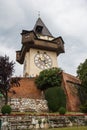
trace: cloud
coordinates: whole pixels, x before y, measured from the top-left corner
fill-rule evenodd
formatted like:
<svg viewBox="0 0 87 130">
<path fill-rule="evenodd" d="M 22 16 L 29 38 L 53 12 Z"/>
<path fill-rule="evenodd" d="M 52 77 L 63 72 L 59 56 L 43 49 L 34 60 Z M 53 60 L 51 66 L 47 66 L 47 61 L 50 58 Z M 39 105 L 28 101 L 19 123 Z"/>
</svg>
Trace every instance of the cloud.
<svg viewBox="0 0 87 130">
<path fill-rule="evenodd" d="M 36 21 L 38 17 L 38 11 L 40 11 L 40 16 L 43 21 L 46 25 L 50 31 L 55 37 L 62 36 L 63 39 L 65 43 L 65 53 L 60 55 L 58 58 L 58 64 L 65 72 L 70 73 L 76 75 L 76 72 L 77 66 L 87 58 L 87 35 L 87 1 L 85 0 L 58 0 L 53 1 L 49 0 L 36 0 L 38 1 L 32 0 L 0 0 L 0 55 L 2 55 L 7 54 L 10 58 L 15 60 L 16 55 L 15 51 L 20 49 L 21 47 L 21 37 L 20 32 L 21 34 L 22 29 L 28 30 L 32 30 Z M 22 68 L 17 62 L 16 64 L 15 70 L 15 75 L 22 75 Z"/>
</svg>

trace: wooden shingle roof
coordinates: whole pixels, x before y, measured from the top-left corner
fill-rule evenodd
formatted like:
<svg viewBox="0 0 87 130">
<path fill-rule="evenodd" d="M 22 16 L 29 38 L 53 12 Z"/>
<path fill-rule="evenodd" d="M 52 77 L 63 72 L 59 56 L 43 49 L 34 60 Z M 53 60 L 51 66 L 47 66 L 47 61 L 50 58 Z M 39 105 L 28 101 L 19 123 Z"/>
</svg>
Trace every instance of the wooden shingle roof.
<svg viewBox="0 0 87 130">
<path fill-rule="evenodd" d="M 39 26 L 43 27 L 42 28 L 42 33 L 40 34 L 47 36 L 49 36 L 54 37 L 52 35 L 48 29 L 43 22 L 40 17 L 37 19 L 37 20 L 33 30 L 34 30 L 35 33 L 38 33 L 36 31 L 36 27 Z"/>
</svg>

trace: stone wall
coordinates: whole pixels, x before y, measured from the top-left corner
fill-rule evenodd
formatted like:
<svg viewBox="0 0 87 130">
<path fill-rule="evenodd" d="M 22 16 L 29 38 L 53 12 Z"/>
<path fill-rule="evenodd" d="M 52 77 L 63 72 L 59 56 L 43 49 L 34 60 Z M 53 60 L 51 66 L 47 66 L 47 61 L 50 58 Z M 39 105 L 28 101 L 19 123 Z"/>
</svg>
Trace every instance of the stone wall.
<svg viewBox="0 0 87 130">
<path fill-rule="evenodd" d="M 1 129 L 6 130 L 15 130 L 13 129 L 18 130 L 16 129 L 20 130 L 18 129 L 23 130 L 29 129 L 48 128 L 46 129 L 51 128 L 65 127 L 69 127 L 76 126 L 78 130 L 79 127 L 77 126 L 87 126 L 87 115 L 81 115 L 77 116 L 75 115 L 71 116 L 69 116 L 51 115 L 53 116 L 49 115 L 50 116 L 46 115 L 43 116 L 41 115 L 36 116 L 38 115 L 4 115 L 6 116 L 1 115 L 0 117 L 1 121 Z"/>
<path fill-rule="evenodd" d="M 79 111 L 79 107 L 81 104 L 79 97 L 77 88 L 76 88 L 75 84 L 80 84 L 80 80 L 74 76 L 71 75 L 63 72 L 62 75 L 62 85 L 66 95 L 67 104 L 66 106 L 68 111 L 75 111 L 73 112 Z M 43 99 L 43 93 L 38 89 L 37 88 L 35 83 L 35 79 L 34 77 L 32 78 L 28 77 L 30 78 L 26 77 L 28 78 L 21 78 L 20 82 L 20 86 L 18 87 L 12 86 L 11 91 L 10 89 L 9 97 L 12 98 L 20 98 L 18 99 L 23 98 L 38 99 Z M 15 93 L 10 93 L 13 91 Z"/>
<path fill-rule="evenodd" d="M 23 98 L 11 98 L 11 99 L 8 104 L 11 105 L 12 110 L 15 111 L 25 112 L 27 111 L 30 112 L 28 111 L 37 112 L 47 112 L 48 111 L 47 102 L 46 100 L 42 99 L 37 99 Z"/>
</svg>

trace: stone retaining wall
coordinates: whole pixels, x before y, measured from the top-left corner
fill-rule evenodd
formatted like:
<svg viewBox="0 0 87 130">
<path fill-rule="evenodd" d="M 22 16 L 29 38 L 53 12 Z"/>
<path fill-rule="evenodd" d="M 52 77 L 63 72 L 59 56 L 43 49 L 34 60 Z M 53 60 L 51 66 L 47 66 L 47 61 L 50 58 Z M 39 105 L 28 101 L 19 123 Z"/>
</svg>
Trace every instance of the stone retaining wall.
<svg viewBox="0 0 87 130">
<path fill-rule="evenodd" d="M 18 111 L 23 112 L 28 111 L 29 112 L 30 111 L 39 112 L 43 111 L 42 112 L 48 111 L 47 102 L 46 100 L 42 99 L 37 99 L 23 98 L 11 98 L 11 99 L 8 104 L 11 105 L 13 111 Z"/>
<path fill-rule="evenodd" d="M 8 130 L 9 127 L 9 130 L 22 130 L 31 129 L 36 128 L 34 129 L 43 128 L 53 128 L 64 127 L 81 126 L 87 126 L 87 115 L 85 116 L 86 115 L 76 116 L 57 116 L 43 115 L 45 116 L 39 115 L 14 115 L 2 116 L 1 114 L 0 118 L 2 122 L 1 127 L 2 129 L 0 130 Z"/>
</svg>

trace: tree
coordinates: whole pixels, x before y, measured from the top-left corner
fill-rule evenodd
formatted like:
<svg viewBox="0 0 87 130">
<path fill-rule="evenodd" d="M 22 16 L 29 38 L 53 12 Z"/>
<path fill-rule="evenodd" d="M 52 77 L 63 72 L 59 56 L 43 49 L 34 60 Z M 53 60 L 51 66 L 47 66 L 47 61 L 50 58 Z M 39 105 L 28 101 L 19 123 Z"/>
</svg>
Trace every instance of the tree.
<svg viewBox="0 0 87 130">
<path fill-rule="evenodd" d="M 18 86 L 19 86 L 19 78 L 11 78 L 12 75 L 14 71 L 14 65 L 15 63 L 13 61 L 9 62 L 9 57 L 8 56 L 2 57 L 4 56 L 0 56 L 0 91 L 3 95 L 5 99 L 5 104 L 9 103 L 8 102 L 8 93 L 13 83 L 14 84 Z"/>
<path fill-rule="evenodd" d="M 80 96 L 83 104 L 84 103 L 85 103 L 87 99 L 87 58 L 82 64 L 81 62 L 77 69 L 77 75 L 80 80 L 81 80 L 81 85 L 83 86 L 80 86 L 79 90 L 80 92 L 79 91 L 80 95 Z M 83 101 L 82 99 L 83 97 Z"/>
<path fill-rule="evenodd" d="M 63 107 L 66 108 L 66 96 L 63 89 L 61 88 L 63 87 L 54 87 L 52 88 L 48 88 L 45 92 L 45 98 L 47 101 L 49 110 L 53 112 L 58 112 L 59 108 Z"/>
<path fill-rule="evenodd" d="M 39 76 L 36 77 L 35 82 L 37 86 L 38 89 L 43 90 L 45 95 L 45 99 L 47 100 L 48 106 L 50 111 L 54 112 L 59 111 L 57 110 L 61 107 L 66 107 L 66 97 L 64 93 L 64 91 L 61 86 L 62 80 L 62 69 L 60 68 L 52 67 L 54 68 L 47 69 L 40 72 Z"/>
<path fill-rule="evenodd" d="M 57 87 L 60 86 L 61 86 L 61 80 L 62 82 L 61 73 L 62 72 L 61 68 L 55 68 L 57 67 L 53 68 L 55 67 L 48 69 L 47 69 L 40 72 L 39 76 L 36 77 L 35 82 L 37 86 L 38 89 L 43 90 L 44 90 L 50 87 L 56 87 L 57 85 Z"/>
<path fill-rule="evenodd" d="M 85 63 L 80 63 L 80 64 L 77 69 L 77 75 L 82 82 L 83 85 L 86 86 L 87 86 L 87 59 L 83 62 Z"/>
<path fill-rule="evenodd" d="M 87 100 L 80 108 L 81 112 L 86 113 L 87 115 Z"/>
</svg>

